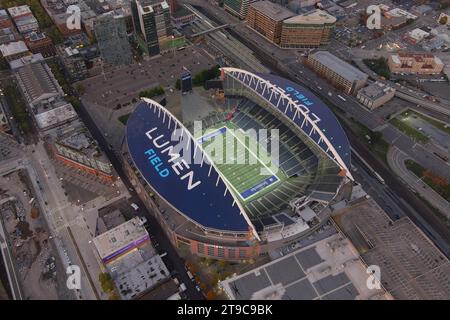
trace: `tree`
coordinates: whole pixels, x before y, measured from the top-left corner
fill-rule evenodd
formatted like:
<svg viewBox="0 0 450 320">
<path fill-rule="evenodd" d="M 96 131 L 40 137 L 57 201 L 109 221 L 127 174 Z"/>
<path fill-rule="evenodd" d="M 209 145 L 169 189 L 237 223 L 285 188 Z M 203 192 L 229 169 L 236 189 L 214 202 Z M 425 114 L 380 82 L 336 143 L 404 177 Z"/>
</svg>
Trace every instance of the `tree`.
<svg viewBox="0 0 450 320">
<path fill-rule="evenodd" d="M 85 88 L 81 83 L 77 83 L 75 86 L 75 88 L 79 94 L 82 94 L 80 95 L 84 94 L 85 90 Z"/>
<path fill-rule="evenodd" d="M 4 57 L 0 57 L 0 70 L 5 70 L 9 69 L 9 65 L 5 58 Z"/>
<path fill-rule="evenodd" d="M 439 19 L 439 23 L 443 25 L 446 25 L 448 21 L 448 17 L 445 15 L 444 15 Z"/>
<path fill-rule="evenodd" d="M 109 273 L 100 273 L 99 276 L 99 280 L 103 291 L 107 293 L 110 292 L 114 289 L 114 286 L 113 281 Z"/>
<path fill-rule="evenodd" d="M 176 89 L 179 90 L 181 89 L 181 80 L 179 79 L 177 79 L 175 86 Z"/>
<path fill-rule="evenodd" d="M 217 296 L 215 292 L 210 290 L 210 291 L 207 292 L 206 299 L 209 300 L 215 300 Z"/>
<path fill-rule="evenodd" d="M 150 98 L 164 94 L 165 92 L 163 87 L 159 86 L 151 89 L 142 91 L 139 94 L 140 99 L 142 97 Z"/>
</svg>

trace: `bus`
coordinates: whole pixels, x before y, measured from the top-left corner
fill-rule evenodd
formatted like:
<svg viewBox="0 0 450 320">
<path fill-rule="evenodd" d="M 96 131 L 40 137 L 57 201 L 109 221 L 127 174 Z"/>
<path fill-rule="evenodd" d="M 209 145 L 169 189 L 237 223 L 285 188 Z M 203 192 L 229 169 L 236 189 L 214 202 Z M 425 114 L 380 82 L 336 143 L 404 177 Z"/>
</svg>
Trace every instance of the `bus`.
<svg viewBox="0 0 450 320">
<path fill-rule="evenodd" d="M 343 96 L 339 95 L 338 96 L 341 100 L 346 101 L 346 100 Z"/>
</svg>

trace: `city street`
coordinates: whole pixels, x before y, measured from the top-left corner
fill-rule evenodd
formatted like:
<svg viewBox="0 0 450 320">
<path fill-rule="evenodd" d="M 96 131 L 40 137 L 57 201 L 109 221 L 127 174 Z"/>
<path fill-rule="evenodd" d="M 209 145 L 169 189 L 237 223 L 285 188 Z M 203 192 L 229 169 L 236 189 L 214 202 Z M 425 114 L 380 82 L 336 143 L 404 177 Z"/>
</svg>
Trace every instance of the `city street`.
<svg viewBox="0 0 450 320">
<path fill-rule="evenodd" d="M 138 214 L 146 217 L 149 225 L 149 233 L 153 235 L 156 240 L 159 244 L 159 249 L 160 253 L 166 252 L 167 256 L 164 259 L 169 270 L 175 271 L 177 274 L 177 278 L 186 285 L 187 290 L 186 291 L 188 298 L 196 300 L 203 300 L 204 296 L 196 290 L 195 285 L 187 275 L 184 262 L 180 257 L 158 222 L 154 217 L 154 215 L 147 211 L 146 207 L 135 192 L 136 191 L 130 191 L 131 197 L 129 201 L 136 203 L 139 207 Z M 115 151 L 109 148 L 109 144 L 108 143 L 86 110 L 83 105 L 79 110 L 79 114 L 85 124 L 94 138 L 98 141 L 99 145 L 107 155 L 114 168 L 121 180 L 128 190 L 134 190 L 133 187 L 122 167 L 122 165 Z"/>
<path fill-rule="evenodd" d="M 393 146 L 389 151 L 387 155 L 387 159 L 390 166 L 393 170 L 406 184 L 410 186 L 424 198 L 426 199 L 444 215 L 446 215 L 449 220 L 450 218 L 450 204 L 430 187 L 418 177 L 408 170 L 405 165 L 405 161 L 409 159 L 409 157 L 397 148 Z"/>
</svg>

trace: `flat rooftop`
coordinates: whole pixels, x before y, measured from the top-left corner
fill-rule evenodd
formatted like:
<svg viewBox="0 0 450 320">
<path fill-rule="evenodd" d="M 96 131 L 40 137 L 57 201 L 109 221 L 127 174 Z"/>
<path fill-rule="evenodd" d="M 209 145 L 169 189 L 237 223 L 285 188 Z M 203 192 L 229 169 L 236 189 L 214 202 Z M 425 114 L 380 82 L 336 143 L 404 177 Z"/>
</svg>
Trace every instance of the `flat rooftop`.
<svg viewBox="0 0 450 320">
<path fill-rule="evenodd" d="M 374 264 L 380 266 L 383 285 L 395 299 L 408 300 L 429 300 L 441 299 L 446 300 L 450 299 L 450 262 L 440 250 L 406 216 L 393 222 L 376 202 L 371 199 L 348 208 L 341 214 L 337 214 L 334 218 L 342 230 L 351 240 L 365 262 L 369 265 Z"/>
<path fill-rule="evenodd" d="M 375 100 L 393 91 L 395 91 L 395 89 L 383 83 L 379 82 L 375 82 L 359 90 L 358 94 L 360 94 L 370 99 Z"/>
<path fill-rule="evenodd" d="M 135 243 L 143 239 L 148 237 L 148 233 L 144 227 L 141 223 L 138 217 L 132 219 L 100 235 L 94 238 L 93 242 L 99 254 L 100 258 L 105 258 L 118 251 L 119 250 L 124 248 L 131 244 Z"/>
<path fill-rule="evenodd" d="M 16 42 L 11 42 L 7 44 L 4 44 L 0 45 L 0 51 L 3 56 L 6 57 L 16 54 L 17 54 L 29 51 L 24 41 L 18 41 Z"/>
<path fill-rule="evenodd" d="M 106 156 L 100 149 L 98 146 L 98 142 L 94 139 L 88 130 L 81 121 L 74 121 L 68 125 L 58 129 L 55 133 L 55 145 L 59 154 L 60 155 L 73 160 L 80 162 L 109 174 L 112 172 L 109 160 Z M 111 229 L 126 221 L 124 220 L 114 225 L 109 227 L 106 224 L 107 230 Z M 115 220 L 119 221 L 119 219 L 115 219 Z"/>
<path fill-rule="evenodd" d="M 369 290 L 366 285 L 367 276 L 366 268 L 355 251 L 350 241 L 338 233 L 333 235 L 285 256 L 243 274 L 222 281 L 221 285 L 229 297 L 236 300 L 259 299 L 308 300 L 388 299 L 389 295 L 382 289 Z"/>
<path fill-rule="evenodd" d="M 27 5 L 20 5 L 22 6 L 11 7 L 7 9 L 11 17 L 14 18 L 25 15 L 32 15 L 32 12 L 29 6 Z"/>
<path fill-rule="evenodd" d="M 169 271 L 159 255 L 155 255 L 149 259 L 141 262 L 141 263 L 131 268 L 126 272 L 121 274 L 116 278 L 114 280 L 117 288 L 122 299 L 127 300 L 139 297 L 147 291 L 155 287 L 166 280 L 170 275 Z"/>
<path fill-rule="evenodd" d="M 319 51 L 312 54 L 315 60 L 319 61 L 319 62 L 335 72 L 350 82 L 368 79 L 368 75 L 351 65 L 344 61 L 327 51 Z"/>
<path fill-rule="evenodd" d="M 294 14 L 294 13 L 286 8 L 279 5 L 275 3 L 268 1 L 258 1 L 250 4 L 250 6 L 254 8 L 259 12 L 263 14 L 269 18 L 275 21 L 282 21 L 295 15 Z"/>
<path fill-rule="evenodd" d="M 78 118 L 77 114 L 71 103 L 69 103 L 63 100 L 59 100 L 51 104 L 48 110 L 43 111 L 37 114 L 34 114 L 35 119 L 39 128 L 42 130 L 48 129 L 56 126 L 60 124 L 65 123 Z"/>
<path fill-rule="evenodd" d="M 335 23 L 337 19 L 336 18 L 325 11 L 319 9 L 315 9 L 304 14 L 292 17 L 283 21 L 283 23 L 288 24 L 307 24 L 305 25 L 314 24 L 331 24 Z"/>
</svg>

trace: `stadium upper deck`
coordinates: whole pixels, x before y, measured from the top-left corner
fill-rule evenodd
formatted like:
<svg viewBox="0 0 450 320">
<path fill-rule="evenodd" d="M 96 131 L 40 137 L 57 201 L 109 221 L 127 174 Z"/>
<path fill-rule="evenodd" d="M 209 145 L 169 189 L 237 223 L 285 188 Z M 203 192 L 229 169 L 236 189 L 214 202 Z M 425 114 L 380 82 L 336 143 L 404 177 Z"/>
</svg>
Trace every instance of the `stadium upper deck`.
<svg viewBox="0 0 450 320">
<path fill-rule="evenodd" d="M 275 215 L 286 223 L 293 223 L 286 214 L 279 214 L 294 198 L 305 195 L 326 204 L 335 197 L 345 176 L 352 179 L 349 169 L 350 163 L 350 150 L 347 137 L 331 111 L 308 91 L 290 81 L 271 75 L 258 75 L 234 68 L 222 68 L 222 78 L 226 95 L 240 98 L 233 117 L 228 117 L 226 113 L 218 114 L 204 122 L 207 128 L 214 128 L 220 134 L 233 128 L 247 129 L 278 129 L 280 134 L 279 165 L 280 173 L 260 179 L 245 179 L 246 168 L 229 165 L 216 164 L 211 155 L 204 150 L 205 137 L 196 137 L 162 106 L 148 98 L 140 102 L 128 121 L 126 135 L 129 152 L 136 167 L 153 190 L 179 213 L 202 228 L 213 232 L 242 234 L 251 232 L 258 240 L 262 226 L 270 225 Z M 239 179 L 241 174 L 245 181 Z"/>
</svg>

